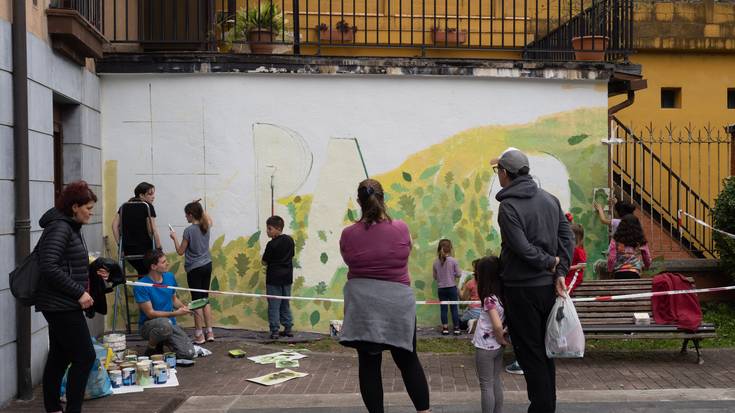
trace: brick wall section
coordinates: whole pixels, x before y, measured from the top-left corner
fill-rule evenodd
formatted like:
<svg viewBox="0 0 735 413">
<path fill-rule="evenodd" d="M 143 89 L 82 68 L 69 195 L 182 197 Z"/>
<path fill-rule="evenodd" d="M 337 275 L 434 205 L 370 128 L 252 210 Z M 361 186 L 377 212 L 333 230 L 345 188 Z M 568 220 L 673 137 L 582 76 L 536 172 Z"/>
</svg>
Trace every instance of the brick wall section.
<svg viewBox="0 0 735 413">
<path fill-rule="evenodd" d="M 667 231 L 663 230 L 659 225 L 657 221 L 651 221 L 651 217 L 637 209 L 635 214 L 639 219 L 642 225 L 652 256 L 655 257 L 663 256 L 665 260 L 695 258 L 693 254 L 689 253 L 678 241 L 678 239 L 672 238 Z"/>
</svg>

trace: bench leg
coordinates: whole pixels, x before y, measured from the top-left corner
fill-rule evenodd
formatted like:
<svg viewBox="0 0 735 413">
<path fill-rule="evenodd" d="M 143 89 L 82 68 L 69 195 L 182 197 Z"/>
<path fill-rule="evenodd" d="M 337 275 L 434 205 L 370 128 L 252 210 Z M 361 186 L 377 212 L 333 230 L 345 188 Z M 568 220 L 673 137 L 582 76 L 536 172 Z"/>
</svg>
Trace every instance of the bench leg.
<svg viewBox="0 0 735 413">
<path fill-rule="evenodd" d="M 688 349 L 688 344 L 690 340 L 690 339 L 686 338 L 688 339 L 684 339 L 683 342 L 680 353 L 681 355 L 685 355 L 687 353 Z"/>
<path fill-rule="evenodd" d="M 704 361 L 700 353 L 700 343 L 701 339 L 695 339 L 697 338 L 691 340 L 693 341 L 696 350 L 697 356 L 697 362 L 699 365 L 704 364 Z"/>
</svg>

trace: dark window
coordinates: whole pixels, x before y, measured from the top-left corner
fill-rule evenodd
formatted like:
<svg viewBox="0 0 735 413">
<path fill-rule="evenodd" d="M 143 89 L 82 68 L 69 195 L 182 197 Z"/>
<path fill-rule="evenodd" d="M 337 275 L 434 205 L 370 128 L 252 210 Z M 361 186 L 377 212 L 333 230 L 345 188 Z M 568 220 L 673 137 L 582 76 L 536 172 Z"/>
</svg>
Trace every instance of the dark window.
<svg viewBox="0 0 735 413">
<path fill-rule="evenodd" d="M 53 148 L 54 160 L 53 158 L 54 166 L 54 183 L 55 197 L 60 193 L 63 188 L 64 182 L 63 169 L 63 148 L 62 105 L 54 103 L 53 108 Z"/>
<path fill-rule="evenodd" d="M 729 88 L 727 92 L 727 108 L 730 109 L 735 109 L 735 88 Z"/>
<path fill-rule="evenodd" d="M 661 88 L 661 108 L 681 108 L 681 88 Z"/>
</svg>

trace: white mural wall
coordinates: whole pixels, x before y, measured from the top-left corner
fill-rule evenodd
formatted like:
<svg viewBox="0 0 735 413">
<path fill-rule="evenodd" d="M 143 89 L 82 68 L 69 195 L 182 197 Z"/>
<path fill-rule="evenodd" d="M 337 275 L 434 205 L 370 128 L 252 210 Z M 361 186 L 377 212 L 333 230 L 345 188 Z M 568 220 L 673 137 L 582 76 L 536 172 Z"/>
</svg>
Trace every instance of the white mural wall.
<svg viewBox="0 0 735 413">
<path fill-rule="evenodd" d="M 298 245 L 296 274 L 305 294 L 340 294 L 344 270 L 338 248 L 339 234 L 350 218 L 357 218 L 355 192 L 357 183 L 368 175 L 382 180 L 396 216 L 416 225 L 414 268 L 419 294 L 431 294 L 430 264 L 436 237 L 453 236 L 464 267 L 469 269 L 469 254 L 481 255 L 500 241 L 493 238 L 494 196 L 498 189 L 487 162 L 509 145 L 516 146 L 532 155 L 532 171 L 544 187 L 559 197 L 564 208 L 581 208 L 589 186 L 605 186 L 605 149 L 599 143 L 606 131 L 607 86 L 605 82 L 441 77 L 237 74 L 204 74 L 196 75 L 107 75 L 102 80 L 102 135 L 105 170 L 106 228 L 117 205 L 131 196 L 134 186 L 144 180 L 157 186 L 156 210 L 164 251 L 172 251 L 167 223 L 181 233 L 186 224 L 182 207 L 192 199 L 201 198 L 215 222 L 212 240 L 223 237 L 214 248 L 222 248 L 221 274 L 216 277 L 219 288 L 261 289 L 259 254 L 266 241 L 264 220 L 274 212 L 287 220 L 287 233 L 294 233 Z M 222 324 L 248 326 L 262 319 L 262 307 L 238 314 L 227 312 L 237 303 L 221 303 Z M 315 328 L 327 320 L 314 311 L 332 313 L 337 309 L 309 309 L 300 321 Z M 595 161 L 600 171 L 586 172 L 577 184 L 572 182 L 580 171 L 575 167 Z M 485 232 L 464 243 L 460 235 L 482 228 Z M 447 210 L 449 226 L 434 220 Z M 422 213 L 428 213 L 425 225 L 418 222 Z M 488 223 L 476 224 L 485 213 Z"/>
</svg>

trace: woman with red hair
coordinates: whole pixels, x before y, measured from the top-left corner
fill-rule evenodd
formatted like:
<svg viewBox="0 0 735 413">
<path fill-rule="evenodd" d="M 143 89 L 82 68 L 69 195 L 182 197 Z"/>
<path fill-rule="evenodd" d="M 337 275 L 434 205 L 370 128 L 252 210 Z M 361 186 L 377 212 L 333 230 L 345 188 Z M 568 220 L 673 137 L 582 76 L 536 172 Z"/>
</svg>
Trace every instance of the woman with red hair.
<svg viewBox="0 0 735 413">
<path fill-rule="evenodd" d="M 54 206 L 43 215 L 39 222 L 43 232 L 36 248 L 41 275 L 36 296 L 36 311 L 40 311 L 48 322 L 49 350 L 42 381 L 45 411 L 50 412 L 61 412 L 60 394 L 61 382 L 67 367 L 70 365 L 66 385 L 66 412 L 80 412 L 88 376 L 96 356 L 90 339 L 90 335 L 83 311 L 93 305 L 93 299 L 88 292 L 89 280 L 88 268 L 89 262 L 87 249 L 80 228 L 90 221 L 97 198 L 85 181 L 77 181 L 69 184 L 61 191 Z M 109 275 L 106 269 L 101 269 L 96 273 L 105 280 Z"/>
</svg>

